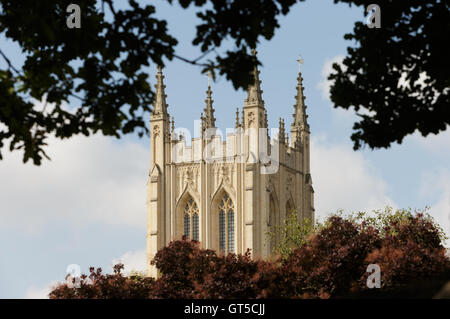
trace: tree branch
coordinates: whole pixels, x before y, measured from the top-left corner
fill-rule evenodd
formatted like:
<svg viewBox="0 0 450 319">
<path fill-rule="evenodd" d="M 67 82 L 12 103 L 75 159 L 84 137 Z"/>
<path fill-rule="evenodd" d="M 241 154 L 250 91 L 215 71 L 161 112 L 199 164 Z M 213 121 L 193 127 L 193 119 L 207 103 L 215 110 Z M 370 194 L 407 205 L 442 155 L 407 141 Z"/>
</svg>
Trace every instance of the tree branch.
<svg viewBox="0 0 450 319">
<path fill-rule="evenodd" d="M 113 4 L 111 0 L 103 0 L 102 3 L 103 5 L 106 2 L 108 5 L 113 15 L 116 16 L 116 12 L 113 6 Z"/>
<path fill-rule="evenodd" d="M 215 47 L 212 47 L 212 48 L 208 50 L 201 55 L 197 58 L 194 60 L 192 61 L 195 62 L 196 62 L 201 59 L 214 50 L 215 50 Z"/>
<path fill-rule="evenodd" d="M 20 72 L 13 66 L 11 62 L 8 58 L 3 52 L 0 48 L 0 55 L 2 55 L 2 56 L 8 65 L 9 67 L 10 68 L 18 74 L 20 74 Z"/>
<path fill-rule="evenodd" d="M 186 58 L 179 56 L 175 54 L 173 54 L 173 58 L 174 57 L 180 60 L 193 65 L 202 66 L 207 66 L 206 64 L 200 63 L 197 62 L 198 59 L 194 60 L 190 60 Z"/>
</svg>

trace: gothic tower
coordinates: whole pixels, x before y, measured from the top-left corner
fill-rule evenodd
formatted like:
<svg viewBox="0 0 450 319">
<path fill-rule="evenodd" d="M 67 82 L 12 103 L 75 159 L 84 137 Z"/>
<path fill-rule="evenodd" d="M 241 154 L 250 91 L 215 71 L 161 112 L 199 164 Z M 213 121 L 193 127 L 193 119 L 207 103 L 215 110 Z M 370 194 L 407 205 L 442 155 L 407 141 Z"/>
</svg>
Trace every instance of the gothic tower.
<svg viewBox="0 0 450 319">
<path fill-rule="evenodd" d="M 282 223 L 290 214 L 295 214 L 298 219 L 314 217 L 313 191 L 309 160 L 310 154 L 309 145 L 310 133 L 307 119 L 301 72 L 298 77 L 296 102 L 294 106 L 294 119 L 291 125 L 291 140 L 285 130 L 284 120 L 280 119 L 278 134 L 269 135 L 267 113 L 262 96 L 259 68 L 254 68 L 254 83 L 249 86 L 241 115 L 237 109 L 234 133 L 223 136 L 215 121 L 211 86 L 208 80 L 204 110 L 201 116 L 201 137 L 193 138 L 189 147 L 184 137 L 174 133 L 174 122 L 170 123 L 162 71 L 158 68 L 155 100 L 150 121 L 151 139 L 151 161 L 148 188 L 147 215 L 147 245 L 148 275 L 156 276 L 156 269 L 149 264 L 156 252 L 171 241 L 180 239 L 184 236 L 199 241 L 202 247 L 216 250 L 220 253 L 244 253 L 248 248 L 256 257 L 269 257 L 273 251 L 273 245 L 280 238 L 270 241 L 266 233 Z"/>
</svg>

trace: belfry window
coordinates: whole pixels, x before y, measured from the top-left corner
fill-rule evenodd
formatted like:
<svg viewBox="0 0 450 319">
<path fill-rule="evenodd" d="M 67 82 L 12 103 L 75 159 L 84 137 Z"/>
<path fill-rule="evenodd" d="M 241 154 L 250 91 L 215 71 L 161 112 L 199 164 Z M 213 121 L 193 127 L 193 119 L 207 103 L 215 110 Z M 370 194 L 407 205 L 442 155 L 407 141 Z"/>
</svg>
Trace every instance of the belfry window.
<svg viewBox="0 0 450 319">
<path fill-rule="evenodd" d="M 231 253 L 235 251 L 235 226 L 234 221 L 235 217 L 234 210 L 234 206 L 232 201 L 230 197 L 226 194 L 225 194 L 219 205 L 219 250 L 223 253 Z"/>
<path fill-rule="evenodd" d="M 198 207 L 194 200 L 193 200 L 191 196 L 187 202 L 185 207 L 184 214 L 184 235 L 188 238 L 199 241 L 199 212 Z"/>
</svg>

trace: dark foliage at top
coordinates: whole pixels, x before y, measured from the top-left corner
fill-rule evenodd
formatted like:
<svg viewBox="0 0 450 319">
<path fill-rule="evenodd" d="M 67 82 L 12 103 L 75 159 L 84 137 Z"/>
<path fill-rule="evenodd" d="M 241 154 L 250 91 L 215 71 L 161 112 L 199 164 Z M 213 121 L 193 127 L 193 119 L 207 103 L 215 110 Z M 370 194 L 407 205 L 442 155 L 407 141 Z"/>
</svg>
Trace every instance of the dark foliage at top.
<svg viewBox="0 0 450 319">
<path fill-rule="evenodd" d="M 329 77 L 333 83 L 331 87 L 331 98 L 336 107 L 353 108 L 360 114 L 360 121 L 354 124 L 352 138 L 355 150 L 366 144 L 372 148 L 388 147 L 394 142 L 401 143 L 404 137 L 418 130 L 424 136 L 438 133 L 447 129 L 450 123 L 450 67 L 448 39 L 450 34 L 450 2 L 438 0 L 427 1 L 423 0 L 399 1 L 380 0 L 376 2 L 381 8 L 381 28 L 368 28 L 365 23 L 359 22 L 355 23 L 353 33 L 346 34 L 344 38 L 352 41 L 355 45 L 347 49 L 347 54 L 341 66 L 334 65 L 335 72 Z M 374 1 L 366 0 L 334 0 L 367 8 Z"/>
<path fill-rule="evenodd" d="M 150 4 L 142 6 L 135 0 L 128 0 L 129 9 L 117 9 L 113 0 L 80 0 L 75 3 L 81 8 L 81 28 L 68 28 L 65 23 L 69 15 L 65 10 L 74 1 L 32 0 L 0 0 L 0 33 L 19 45 L 26 60 L 21 69 L 0 49 L 0 54 L 7 66 L 4 70 L 0 69 L 0 122 L 7 127 L 0 130 L 0 149 L 5 139 L 12 138 L 9 150 L 24 149 L 24 161 L 31 159 L 39 165 L 44 155 L 45 139 L 52 133 L 59 138 L 67 138 L 76 134 L 88 135 L 96 132 L 117 137 L 121 135 L 137 131 L 141 137 L 148 129 L 143 116 L 149 112 L 154 93 L 148 83 L 147 67 L 153 64 L 164 65 L 164 61 L 176 58 L 202 67 L 203 72 L 215 71 L 232 81 L 236 88 L 245 88 L 252 80 L 251 70 L 257 62 L 250 49 L 255 48 L 260 36 L 270 40 L 278 26 L 278 17 L 287 13 L 296 0 L 225 1 L 179 0 L 180 5 L 185 9 L 191 5 L 199 8 L 197 14 L 202 22 L 198 25 L 193 44 L 200 47 L 203 56 L 219 47 L 226 38 L 236 43 L 236 48 L 205 62 L 199 58 L 191 60 L 176 54 L 175 49 L 178 41 L 168 33 L 167 22 L 157 17 L 155 6 Z M 44 96 L 47 102 L 43 109 L 35 109 L 30 97 L 40 101 Z M 70 110 L 62 104 L 75 100 L 80 106 Z M 56 104 L 50 108 L 47 103 Z"/>
<path fill-rule="evenodd" d="M 6 66 L 0 70 L 0 125 L 0 149 L 8 139 L 10 151 L 23 150 L 25 162 L 31 159 L 38 166 L 46 155 L 44 149 L 49 134 L 62 139 L 78 134 L 88 135 L 96 132 L 115 137 L 134 132 L 141 136 L 149 131 L 144 119 L 149 112 L 154 93 L 148 83 L 148 66 L 161 65 L 168 61 L 178 59 L 200 67 L 202 71 L 220 75 L 231 81 L 235 88 L 246 88 L 253 80 L 251 69 L 260 62 L 250 53 L 262 39 L 270 40 L 280 26 L 278 20 L 289 12 L 292 6 L 303 0 L 242 0 L 236 1 L 214 0 L 167 0 L 171 3 L 179 3 L 182 8 L 194 7 L 199 20 L 192 43 L 200 49 L 200 57 L 190 59 L 175 51 L 178 41 L 168 32 L 167 21 L 158 18 L 155 6 L 149 4 L 144 6 L 133 0 L 128 0 L 128 8 L 118 9 L 114 0 L 76 0 L 81 9 L 81 29 L 66 27 L 67 9 L 72 0 L 0 0 L 0 34 L 19 45 L 26 62 L 21 66 L 0 47 L 0 57 Z M 450 10 L 448 1 L 433 0 L 391 1 L 377 1 L 382 10 L 380 29 L 372 29 L 357 21 L 352 34 L 345 35 L 346 39 L 355 40 L 356 46 L 348 48 L 348 56 L 330 77 L 332 81 L 331 97 L 336 107 L 365 109 L 352 137 L 356 149 L 366 144 L 373 148 L 390 146 L 393 141 L 401 142 L 404 137 L 417 129 L 424 135 L 445 130 L 450 120 L 449 96 L 450 92 L 448 33 L 450 34 Z M 363 12 L 372 1 L 352 0 L 334 0 L 360 6 Z M 47 101 L 43 107 L 35 107 L 32 99 Z M 232 41 L 234 48 L 224 50 L 224 41 Z M 407 85 L 399 87 L 399 81 L 403 75 Z M 424 87 L 415 82 L 422 76 Z"/>
</svg>

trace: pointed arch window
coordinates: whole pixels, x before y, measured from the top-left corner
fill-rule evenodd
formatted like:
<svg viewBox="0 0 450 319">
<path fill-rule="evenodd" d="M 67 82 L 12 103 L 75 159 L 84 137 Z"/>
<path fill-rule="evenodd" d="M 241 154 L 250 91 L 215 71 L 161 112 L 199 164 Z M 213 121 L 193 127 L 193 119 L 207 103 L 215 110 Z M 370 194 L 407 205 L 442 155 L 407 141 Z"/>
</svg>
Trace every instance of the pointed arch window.
<svg viewBox="0 0 450 319">
<path fill-rule="evenodd" d="M 184 211 L 184 236 L 191 239 L 199 241 L 199 212 L 198 207 L 194 200 L 190 197 L 186 204 Z"/>
<path fill-rule="evenodd" d="M 226 194 L 225 194 L 219 205 L 219 250 L 223 253 L 233 253 L 235 250 L 235 210 L 234 205 L 230 197 Z"/>
</svg>

